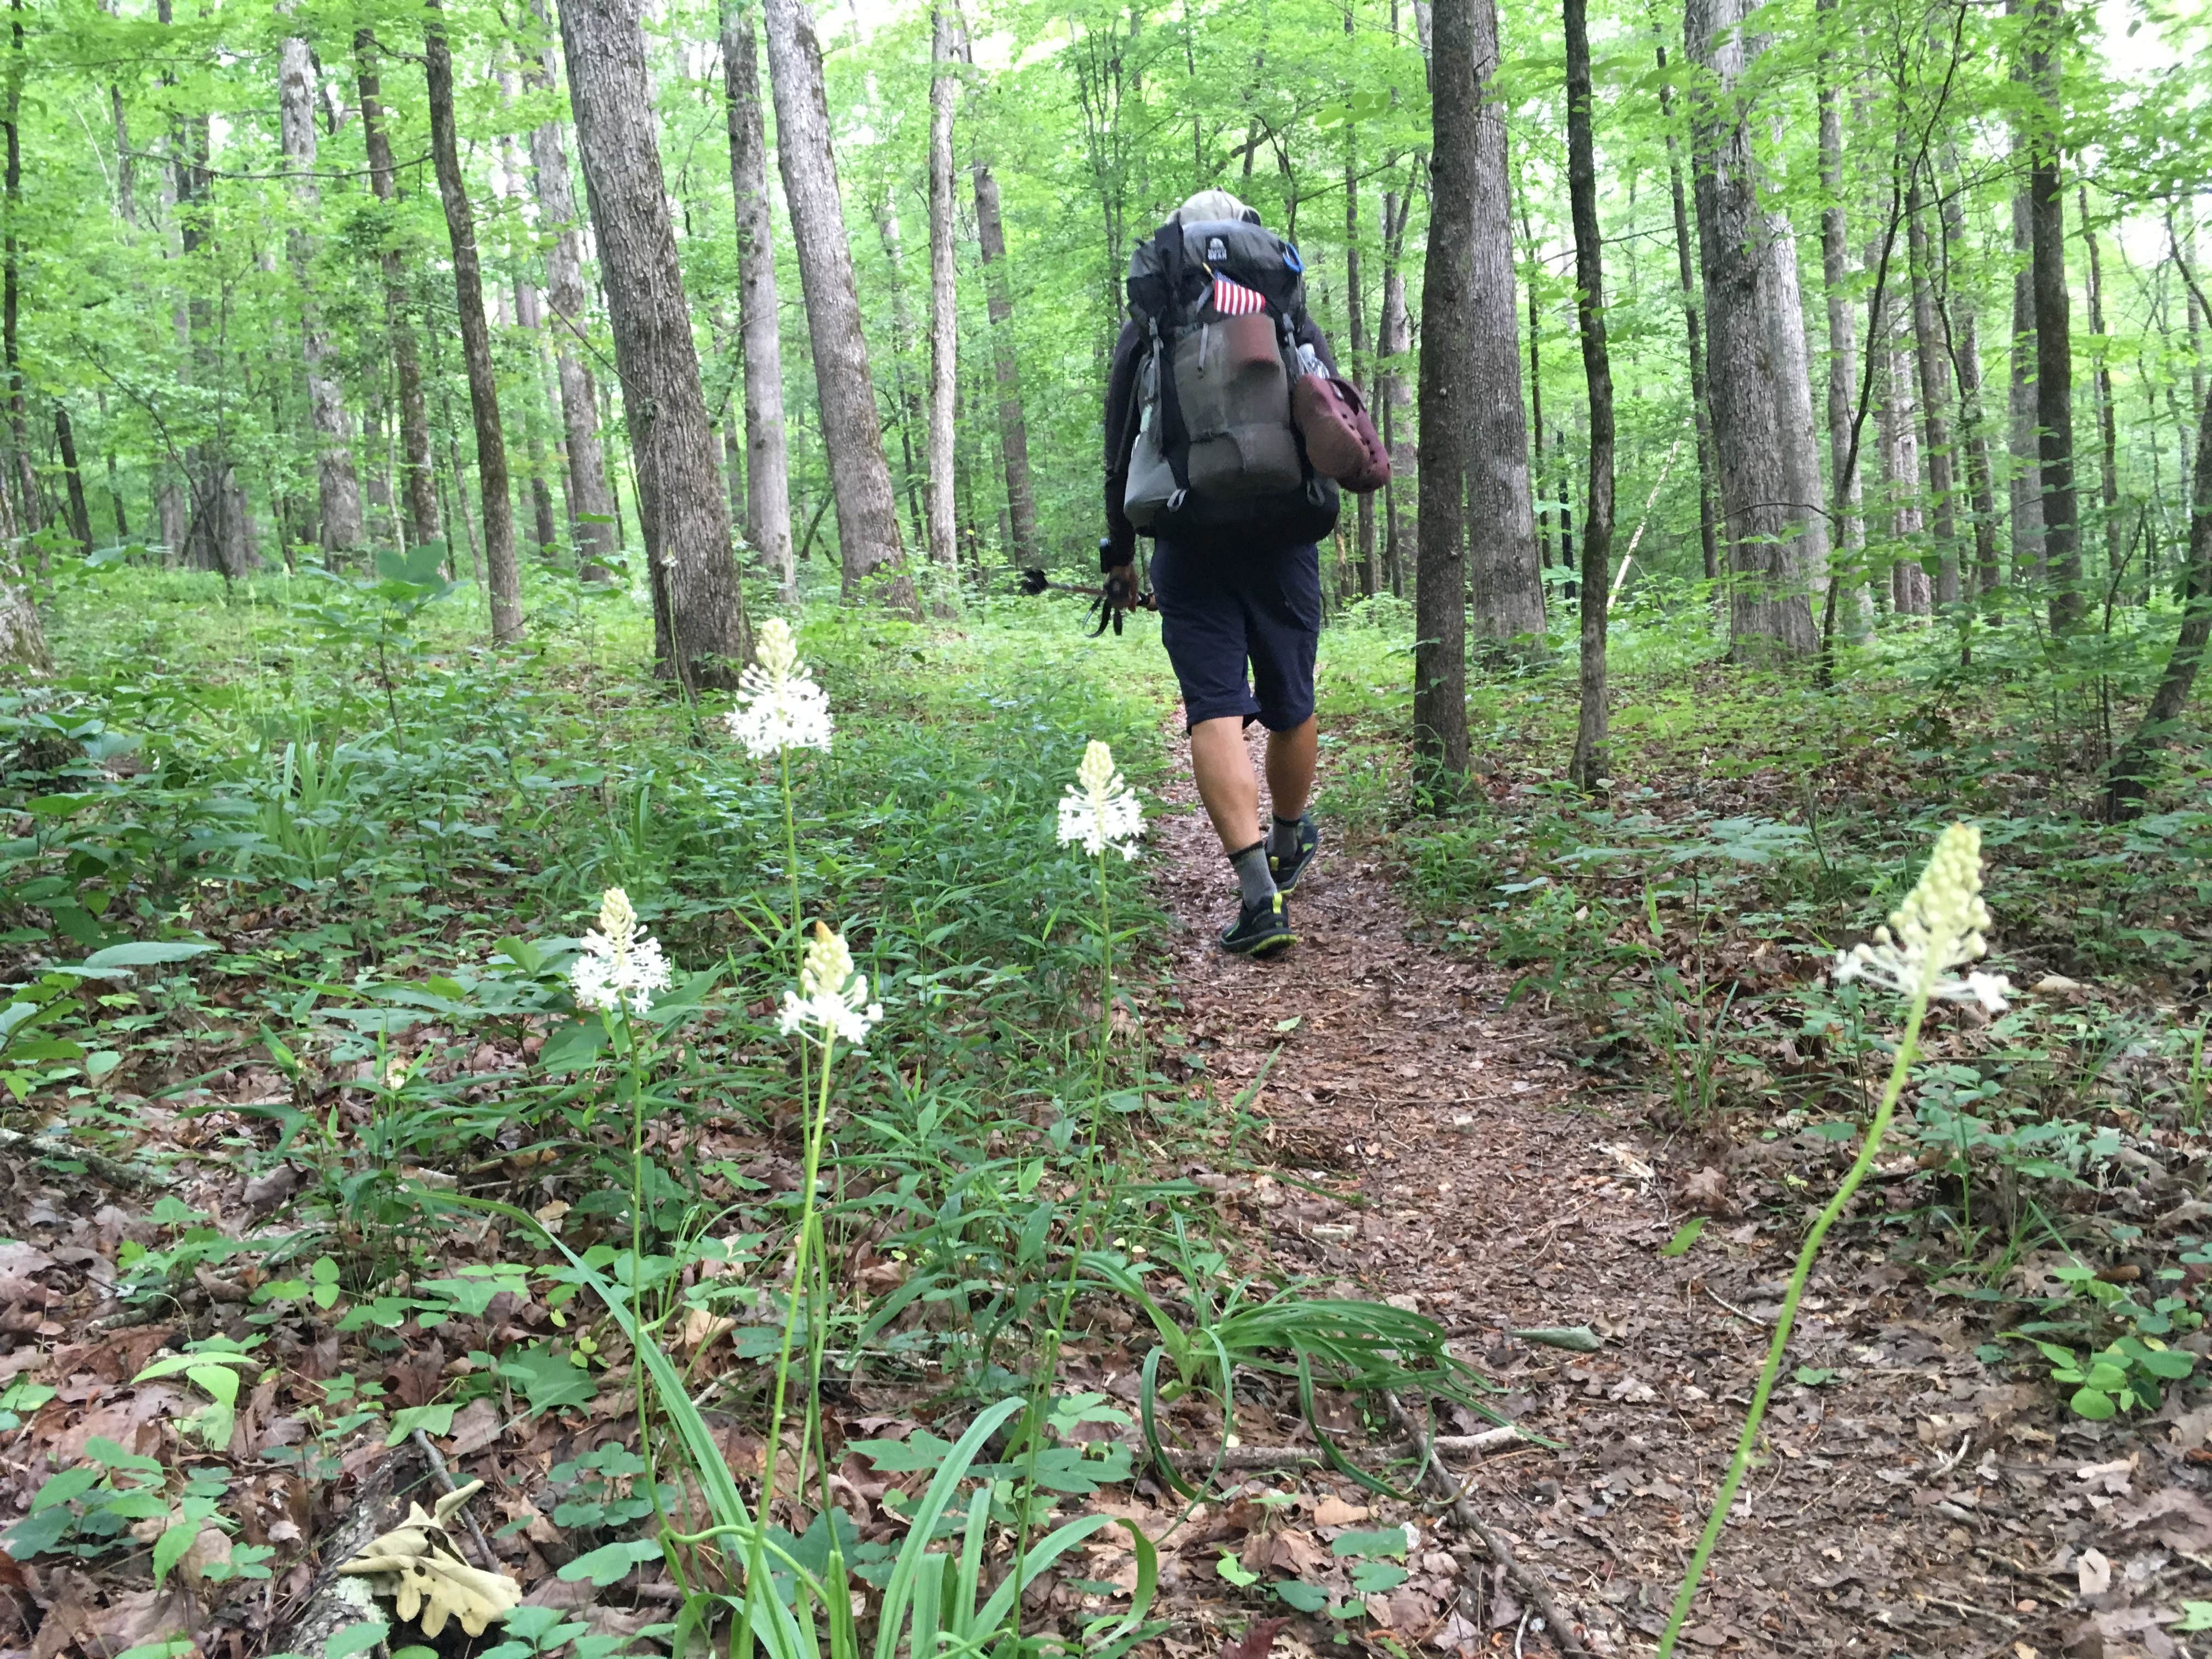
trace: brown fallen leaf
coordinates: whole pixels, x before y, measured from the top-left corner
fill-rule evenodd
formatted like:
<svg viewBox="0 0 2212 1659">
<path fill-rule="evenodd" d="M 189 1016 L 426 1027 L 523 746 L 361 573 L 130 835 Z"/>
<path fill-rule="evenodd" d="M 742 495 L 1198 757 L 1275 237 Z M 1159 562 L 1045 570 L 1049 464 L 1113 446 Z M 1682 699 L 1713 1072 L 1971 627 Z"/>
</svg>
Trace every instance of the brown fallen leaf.
<svg viewBox="0 0 2212 1659">
<path fill-rule="evenodd" d="M 1286 1618 L 1276 1617 L 1255 1621 L 1242 1636 L 1224 1642 L 1220 1659 L 1268 1659 L 1276 1636 L 1291 1622 Z"/>
<path fill-rule="evenodd" d="M 501 1431 L 500 1412 L 489 1397 L 480 1397 L 462 1408 L 453 1421 L 445 1453 L 450 1458 L 467 1457 L 497 1441 Z"/>
<path fill-rule="evenodd" d="M 1322 1526 L 1351 1526 L 1366 1519 L 1370 1511 L 1366 1507 L 1350 1504 L 1331 1494 L 1322 1498 L 1315 1509 L 1314 1518 L 1316 1524 Z"/>
<path fill-rule="evenodd" d="M 1729 1195 L 1727 1178 L 1721 1170 L 1710 1166 L 1690 1174 L 1681 1183 L 1680 1196 L 1686 1206 L 1698 1212 L 1717 1218 L 1732 1218 L 1741 1212 Z"/>
</svg>

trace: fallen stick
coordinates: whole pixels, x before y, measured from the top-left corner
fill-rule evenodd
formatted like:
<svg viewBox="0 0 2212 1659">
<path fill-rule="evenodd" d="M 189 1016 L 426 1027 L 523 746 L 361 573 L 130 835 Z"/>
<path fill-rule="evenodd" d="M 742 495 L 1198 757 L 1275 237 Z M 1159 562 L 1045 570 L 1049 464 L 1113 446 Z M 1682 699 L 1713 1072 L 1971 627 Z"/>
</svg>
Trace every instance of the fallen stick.
<svg viewBox="0 0 2212 1659">
<path fill-rule="evenodd" d="M 1449 1498 L 1449 1512 L 1455 1524 L 1477 1536 L 1492 1561 L 1534 1604 L 1545 1620 L 1545 1632 L 1565 1654 L 1588 1659 L 1587 1650 L 1575 1635 L 1573 1626 L 1560 1611 L 1542 1577 L 1516 1560 L 1503 1537 L 1485 1523 L 1431 1448 L 1421 1474 L 1421 1482 L 1438 1496 Z M 1394 1425 L 1417 1447 L 1425 1443 L 1393 1392 L 1385 1390 L 1382 1395 Z"/>
<path fill-rule="evenodd" d="M 442 1456 L 429 1440 L 422 1428 L 417 1427 L 411 1431 L 413 1442 L 423 1455 L 433 1475 L 444 1492 L 450 1494 L 459 1489 Z M 471 1512 L 464 1505 L 461 1517 L 477 1549 L 481 1565 L 493 1573 L 504 1571 Z"/>
<path fill-rule="evenodd" d="M 1317 1447 L 1239 1446 L 1211 1455 L 1194 1450 L 1170 1453 L 1179 1468 L 1209 1469 L 1218 1467 L 1224 1470 L 1261 1470 L 1291 1468 L 1307 1463 L 1323 1464 L 1326 1455 Z M 1461 1455 L 1478 1455 L 1527 1440 L 1516 1428 L 1504 1427 L 1474 1435 L 1437 1437 L 1431 1444 L 1437 1452 Z M 1381 1449 L 1386 1457 L 1393 1460 L 1419 1455 L 1419 1442 L 1407 1442 Z"/>
<path fill-rule="evenodd" d="M 164 1188 L 173 1185 L 173 1178 L 164 1171 L 119 1159 L 53 1135 L 31 1134 L 0 1127 L 0 1151 L 20 1151 L 32 1155 L 76 1161 L 111 1185 L 129 1188 Z"/>
</svg>

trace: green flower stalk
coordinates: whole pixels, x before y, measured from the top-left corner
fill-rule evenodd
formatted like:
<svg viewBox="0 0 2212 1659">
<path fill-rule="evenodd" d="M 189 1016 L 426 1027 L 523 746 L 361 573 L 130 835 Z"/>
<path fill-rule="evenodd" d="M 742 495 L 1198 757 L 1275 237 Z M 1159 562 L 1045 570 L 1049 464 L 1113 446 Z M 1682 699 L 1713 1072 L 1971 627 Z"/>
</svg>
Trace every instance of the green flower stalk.
<svg viewBox="0 0 2212 1659">
<path fill-rule="evenodd" d="M 1891 1072 L 1856 1158 L 1807 1234 L 1792 1273 L 1741 1435 L 1662 1632 L 1656 1659 L 1669 1659 L 1753 1455 L 1810 1273 L 1828 1230 L 1841 1215 L 1871 1169 L 1906 1084 L 1929 1001 L 1975 1000 L 1992 1012 L 2002 1011 L 2010 988 L 2003 978 L 1977 972 L 1958 979 L 1951 971 L 1984 955 L 1990 918 L 1981 899 L 1979 832 L 1961 823 L 1945 830 L 1919 882 L 1871 943 L 1839 956 L 1834 972 L 1838 981 L 1869 977 L 1910 998 L 1905 1022 Z"/>
</svg>

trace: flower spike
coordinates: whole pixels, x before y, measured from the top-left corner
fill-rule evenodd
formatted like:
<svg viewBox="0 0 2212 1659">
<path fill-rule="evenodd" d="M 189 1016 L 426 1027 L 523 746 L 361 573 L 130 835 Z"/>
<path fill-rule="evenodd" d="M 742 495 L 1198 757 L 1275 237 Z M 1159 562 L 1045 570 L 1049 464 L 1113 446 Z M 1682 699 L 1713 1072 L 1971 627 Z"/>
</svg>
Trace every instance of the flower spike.
<svg viewBox="0 0 2212 1659">
<path fill-rule="evenodd" d="M 1078 771 L 1078 784 L 1070 786 L 1059 805 L 1058 839 L 1061 844 L 1078 843 L 1094 857 L 1109 847 L 1128 861 L 1138 856 L 1143 828 L 1141 803 L 1117 771 L 1109 745 L 1094 739 L 1089 743 Z"/>
<path fill-rule="evenodd" d="M 1832 973 L 1839 983 L 1865 977 L 1909 997 L 1924 994 L 1932 1000 L 1976 1001 L 1990 1013 L 2003 1012 L 2013 989 L 2006 977 L 1974 970 L 1960 979 L 1950 971 L 1984 956 L 1991 918 L 1981 897 L 1979 831 L 1971 824 L 1957 823 L 1945 830 L 1918 883 L 1871 941 L 1838 955 Z"/>
<path fill-rule="evenodd" d="M 582 952 L 571 967 L 569 976 L 574 997 L 580 1006 L 610 1013 L 626 1005 L 634 1016 L 644 1016 L 649 1010 L 654 992 L 668 989 L 673 979 L 659 943 L 639 929 L 635 912 L 623 889 L 616 886 L 604 891 L 599 930 L 587 932 L 582 939 Z"/>
<path fill-rule="evenodd" d="M 736 707 L 724 717 L 732 734 L 756 760 L 799 748 L 830 751 L 833 725 L 826 695 L 799 658 L 796 641 L 787 622 L 777 617 L 762 624 L 757 640 L 756 663 L 742 671 Z"/>
<path fill-rule="evenodd" d="M 803 961 L 799 992 L 786 991 L 779 1022 L 781 1031 L 787 1035 L 811 1028 L 826 1036 L 833 1035 L 855 1046 L 862 1046 L 869 1028 L 883 1018 L 882 1004 L 868 1001 L 869 980 L 856 970 L 850 951 L 842 936 L 818 921 Z"/>
</svg>

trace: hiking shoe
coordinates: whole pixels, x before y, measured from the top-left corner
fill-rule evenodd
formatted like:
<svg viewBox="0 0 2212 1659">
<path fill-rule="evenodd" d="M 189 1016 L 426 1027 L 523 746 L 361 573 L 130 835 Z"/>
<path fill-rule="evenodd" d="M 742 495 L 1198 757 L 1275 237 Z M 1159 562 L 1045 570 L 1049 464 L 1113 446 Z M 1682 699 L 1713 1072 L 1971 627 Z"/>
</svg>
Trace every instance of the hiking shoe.
<svg viewBox="0 0 2212 1659">
<path fill-rule="evenodd" d="M 1304 871 L 1311 861 L 1318 849 L 1319 842 L 1317 830 L 1310 812 L 1299 819 L 1297 846 L 1289 854 L 1279 855 L 1271 849 L 1268 854 L 1269 868 L 1279 892 L 1287 896 L 1294 891 Z"/>
<path fill-rule="evenodd" d="M 1222 948 L 1232 954 L 1250 957 L 1266 957 L 1294 943 L 1297 938 L 1289 923 L 1282 895 L 1279 892 L 1260 904 L 1242 906 L 1237 920 L 1219 934 Z"/>
</svg>

